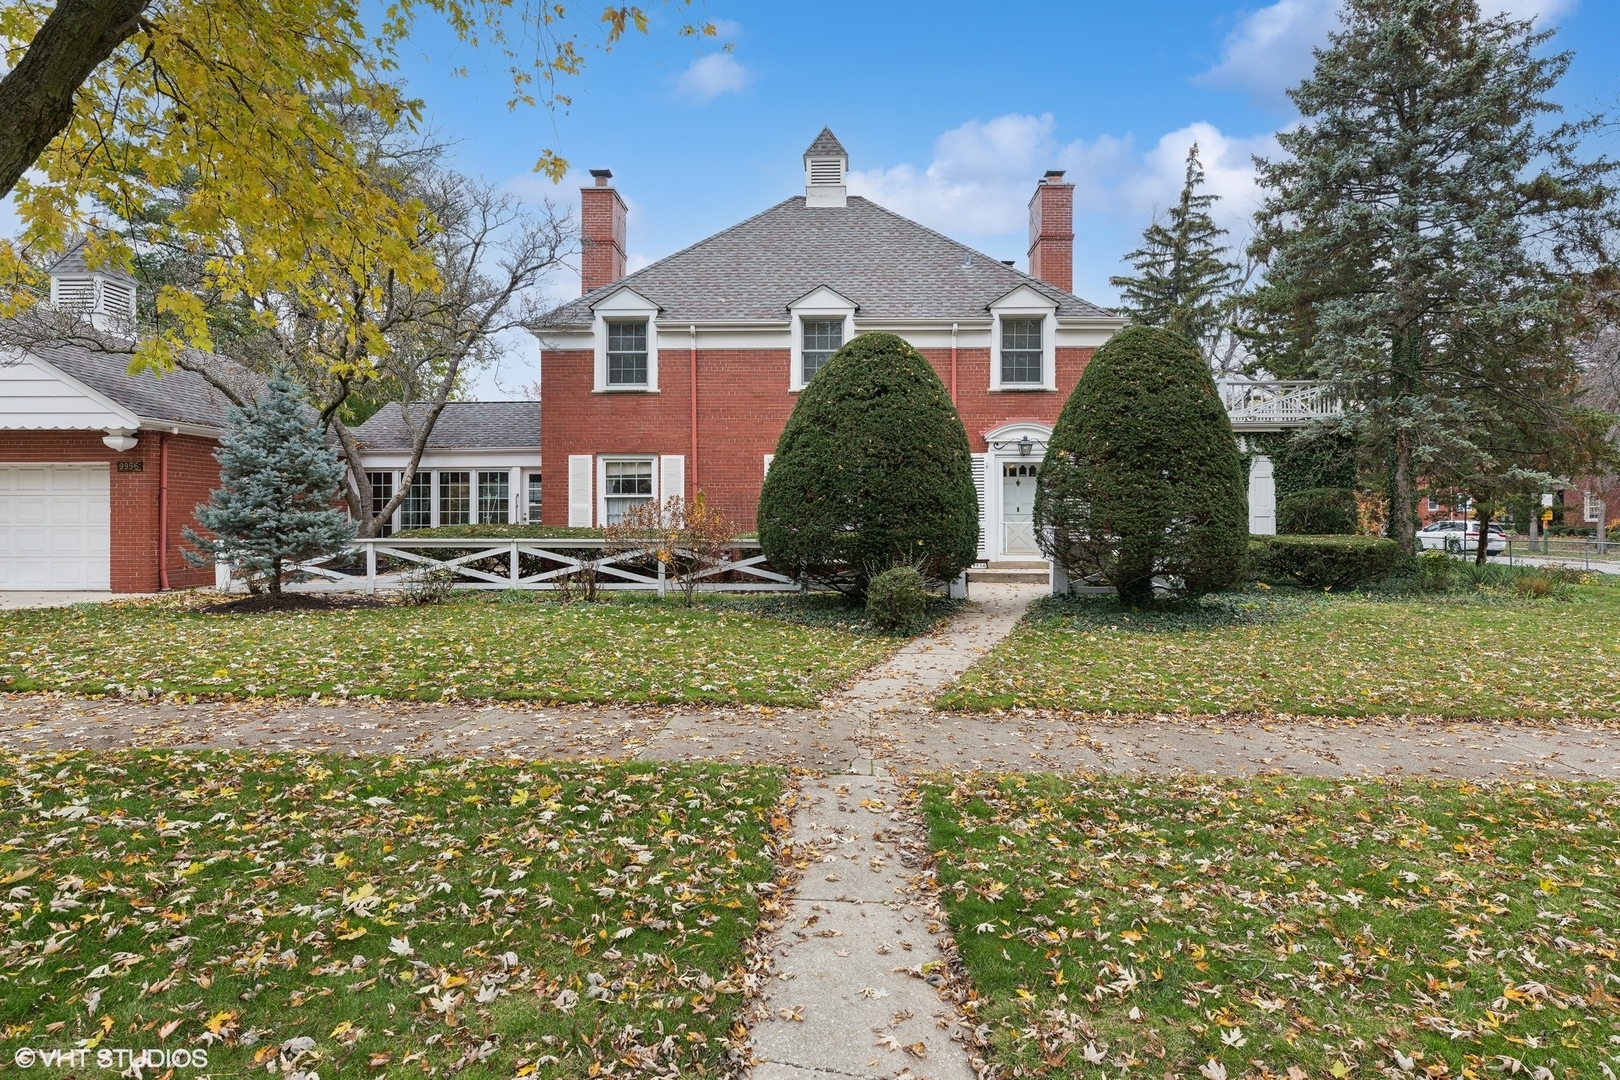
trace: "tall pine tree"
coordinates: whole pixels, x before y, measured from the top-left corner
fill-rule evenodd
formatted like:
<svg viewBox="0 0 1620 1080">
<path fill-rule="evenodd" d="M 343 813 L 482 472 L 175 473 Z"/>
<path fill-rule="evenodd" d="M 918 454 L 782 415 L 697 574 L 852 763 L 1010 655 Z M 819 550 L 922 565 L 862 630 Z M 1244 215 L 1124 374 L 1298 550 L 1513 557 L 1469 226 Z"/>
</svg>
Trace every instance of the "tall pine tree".
<svg viewBox="0 0 1620 1080">
<path fill-rule="evenodd" d="M 337 507 L 345 468 L 324 441 L 318 417 L 308 403 L 303 388 L 279 371 L 274 375 L 259 398 L 242 409 L 234 409 L 216 457 L 221 467 L 221 486 L 196 511 L 196 521 L 215 535 L 206 538 L 188 527 L 184 534 L 202 553 L 183 552 L 194 566 L 223 561 L 247 572 L 251 580 L 262 581 L 273 599 L 280 599 L 285 576 L 296 563 L 340 552 L 356 535 L 356 525 Z"/>
<path fill-rule="evenodd" d="M 1482 17 L 1475 0 L 1345 0 L 1340 28 L 1318 55 L 1313 75 L 1290 93 L 1304 120 L 1278 135 L 1282 155 L 1257 164 L 1267 194 L 1251 253 L 1265 262 L 1265 281 L 1252 300 L 1260 321 L 1285 348 L 1288 373 L 1330 379 L 1359 407 L 1346 415 L 1371 460 L 1388 469 L 1389 536 L 1414 547 L 1417 492 L 1437 462 L 1453 473 L 1477 474 L 1510 465 L 1484 438 L 1529 415 L 1548 425 L 1572 422 L 1576 369 L 1570 342 L 1580 300 L 1607 275 L 1602 240 L 1615 223 L 1610 161 L 1584 159 L 1579 142 L 1601 119 L 1556 124 L 1551 93 L 1571 62 L 1569 53 L 1544 53 L 1550 33 L 1506 16 Z"/>
<path fill-rule="evenodd" d="M 1125 256 L 1137 272 L 1134 276 L 1114 276 L 1109 282 L 1122 291 L 1121 309 L 1137 324 L 1169 330 L 1192 343 L 1208 360 L 1220 333 L 1228 299 L 1236 279 L 1237 265 L 1226 260 L 1225 230 L 1217 226 L 1208 212 L 1219 197 L 1201 190 L 1206 179 L 1195 142 L 1187 155 L 1184 185 L 1177 202 L 1161 220 L 1157 218 L 1144 230 L 1142 246 Z"/>
</svg>

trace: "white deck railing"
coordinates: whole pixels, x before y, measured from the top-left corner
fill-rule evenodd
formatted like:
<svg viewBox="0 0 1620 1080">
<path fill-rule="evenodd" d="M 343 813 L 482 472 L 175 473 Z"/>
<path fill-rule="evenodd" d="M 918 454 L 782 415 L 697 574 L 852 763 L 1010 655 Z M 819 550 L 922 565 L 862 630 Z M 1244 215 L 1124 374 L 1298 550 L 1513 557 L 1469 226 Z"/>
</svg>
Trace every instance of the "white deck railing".
<svg viewBox="0 0 1620 1080">
<path fill-rule="evenodd" d="M 342 554 L 302 564 L 297 568 L 311 579 L 293 587 L 301 591 L 375 591 L 401 588 L 403 576 L 419 569 L 443 568 L 455 574 L 454 589 L 547 590 L 582 587 L 579 577 L 594 571 L 599 590 L 666 592 L 681 587 L 673 572 L 648 549 L 608 552 L 608 542 L 600 538 L 519 538 L 385 537 L 356 539 Z M 793 579 L 767 568 L 757 540 L 738 540 L 729 545 L 731 556 L 698 573 L 698 589 L 707 592 L 797 591 L 800 587 Z M 233 577 L 220 572 L 215 584 L 224 591 L 243 585 Z"/>
<path fill-rule="evenodd" d="M 1317 420 L 1330 419 L 1342 414 L 1342 403 L 1333 384 L 1317 381 L 1281 380 L 1250 381 L 1238 380 L 1223 380 L 1216 383 L 1234 430 L 1240 432 L 1274 431 L 1300 427 Z"/>
</svg>

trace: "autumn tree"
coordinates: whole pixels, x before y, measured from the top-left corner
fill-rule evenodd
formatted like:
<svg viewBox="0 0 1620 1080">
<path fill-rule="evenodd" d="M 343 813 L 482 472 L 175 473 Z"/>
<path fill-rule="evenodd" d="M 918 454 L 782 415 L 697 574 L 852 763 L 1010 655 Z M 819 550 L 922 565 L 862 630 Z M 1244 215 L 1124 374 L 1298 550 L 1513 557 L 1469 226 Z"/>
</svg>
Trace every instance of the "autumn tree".
<svg viewBox="0 0 1620 1080">
<path fill-rule="evenodd" d="M 1359 407 L 1346 418 L 1368 457 L 1388 472 L 1389 532 L 1408 552 L 1415 546 L 1416 496 L 1426 472 L 1445 463 L 1483 476 L 1497 459 L 1496 436 L 1518 416 L 1569 417 L 1574 365 L 1570 341 L 1582 298 L 1609 273 L 1601 241 L 1614 224 L 1611 161 L 1583 158 L 1579 142 L 1600 120 L 1557 122 L 1551 94 L 1570 63 L 1570 54 L 1545 52 L 1551 34 L 1508 16 L 1483 17 L 1474 0 L 1346 0 L 1339 29 L 1318 54 L 1313 75 L 1290 92 L 1303 122 L 1278 134 L 1282 154 L 1259 163 L 1259 181 L 1267 192 L 1252 250 L 1266 265 L 1254 308 L 1278 344 L 1271 368 L 1332 381 Z"/>
<path fill-rule="evenodd" d="M 465 40 L 499 53 L 512 80 L 511 104 L 567 105 L 562 81 L 579 72 L 593 48 L 611 48 L 628 30 L 647 30 L 649 8 L 609 7 L 596 24 L 571 7 L 490 0 L 406 0 L 390 5 L 368 26 L 359 4 L 313 0 L 252 4 L 234 0 L 60 0 L 54 5 L 22 0 L 0 8 L 0 195 L 11 194 L 24 227 L 18 243 L 0 245 L 0 315 L 14 315 L 34 300 L 27 251 L 57 252 L 95 223 L 99 207 L 127 217 L 189 175 L 195 183 L 172 214 L 180 231 L 241 252 L 238 258 L 207 263 L 209 286 L 227 299 L 273 292 L 302 294 L 307 281 L 342 275 L 326 254 L 362 248 L 392 268 L 392 279 L 426 289 L 435 284 L 432 254 L 416 241 L 424 207 L 375 183 L 365 146 L 355 142 L 346 120 L 357 108 L 376 115 L 392 128 L 413 128 L 422 107 L 392 81 L 397 55 L 421 17 L 441 18 Z M 157 299 L 175 327 L 143 341 L 136 361 L 165 367 L 182 348 L 212 349 L 208 313 L 196 295 L 174 288 Z M 135 253 L 121 236 L 97 232 L 85 253 L 90 264 L 130 267 Z M 561 178 L 568 162 L 545 149 L 536 169 Z M 714 34 L 714 27 L 686 22 L 682 34 Z M 299 300 L 317 307 L 323 302 L 317 287 Z M 691 0 L 668 0 L 684 10 Z"/>
<path fill-rule="evenodd" d="M 1208 359 L 1213 357 L 1229 313 L 1239 266 L 1227 259 L 1226 230 L 1216 225 L 1209 211 L 1219 197 L 1202 190 L 1205 178 L 1196 142 L 1188 151 L 1183 188 L 1176 204 L 1161 218 L 1155 218 L 1144 231 L 1142 245 L 1125 257 L 1136 273 L 1110 278 L 1110 283 L 1122 291 L 1121 309 L 1134 323 L 1169 330 L 1194 344 Z"/>
</svg>

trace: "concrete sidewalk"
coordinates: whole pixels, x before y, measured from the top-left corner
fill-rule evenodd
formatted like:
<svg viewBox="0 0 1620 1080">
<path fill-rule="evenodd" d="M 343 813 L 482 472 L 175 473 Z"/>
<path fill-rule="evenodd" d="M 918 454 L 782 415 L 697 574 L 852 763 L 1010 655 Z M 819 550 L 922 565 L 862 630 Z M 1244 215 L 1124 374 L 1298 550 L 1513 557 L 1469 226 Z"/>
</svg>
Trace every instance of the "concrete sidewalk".
<svg viewBox="0 0 1620 1080">
<path fill-rule="evenodd" d="M 81 603 L 97 603 L 119 598 L 125 595 L 108 592 L 86 591 L 0 590 L 0 610 L 33 609 L 63 607 Z"/>
</svg>

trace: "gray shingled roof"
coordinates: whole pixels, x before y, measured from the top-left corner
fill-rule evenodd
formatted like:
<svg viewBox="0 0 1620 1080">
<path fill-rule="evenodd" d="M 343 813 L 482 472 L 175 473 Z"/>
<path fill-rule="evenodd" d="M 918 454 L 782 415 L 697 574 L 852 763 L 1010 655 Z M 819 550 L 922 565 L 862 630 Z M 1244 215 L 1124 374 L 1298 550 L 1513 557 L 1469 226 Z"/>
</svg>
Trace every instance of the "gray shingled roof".
<svg viewBox="0 0 1620 1080">
<path fill-rule="evenodd" d="M 858 316 L 868 319 L 968 320 L 985 318 L 990 304 L 1023 284 L 1056 301 L 1059 317 L 1113 317 L 1106 310 L 1030 276 L 861 197 L 850 197 L 846 207 L 806 207 L 804 196 L 795 196 L 745 221 L 558 308 L 545 322 L 560 329 L 590 326 L 592 305 L 627 286 L 660 306 L 660 320 L 700 322 L 718 320 L 785 320 L 789 304 L 823 284 L 858 304 Z"/>
<path fill-rule="evenodd" d="M 129 356 L 102 352 L 74 344 L 65 343 L 53 345 L 33 344 L 28 351 L 87 386 L 136 414 L 142 420 L 173 422 L 223 428 L 231 403 L 201 375 L 181 369 L 173 369 L 159 376 L 147 371 L 132 375 L 128 372 Z"/>
<path fill-rule="evenodd" d="M 805 152 L 804 157 L 816 157 L 829 156 L 835 154 L 848 157 L 847 151 L 828 127 L 824 127 L 820 133 Z"/>
<path fill-rule="evenodd" d="M 507 401 L 503 402 L 448 402 L 440 415 L 427 444 L 428 449 L 540 449 L 541 405 L 539 401 Z M 389 403 L 352 432 L 363 448 L 375 450 L 410 450 L 414 442 L 399 403 Z M 413 423 L 419 425 L 426 416 L 428 403 L 412 403 L 411 414 Z"/>
<path fill-rule="evenodd" d="M 109 277 L 133 283 L 136 279 L 120 268 L 109 266 L 98 267 L 92 270 L 86 262 L 83 252 L 85 241 L 81 239 L 71 245 L 68 249 L 49 269 L 49 273 L 69 275 L 99 273 Z"/>
</svg>

